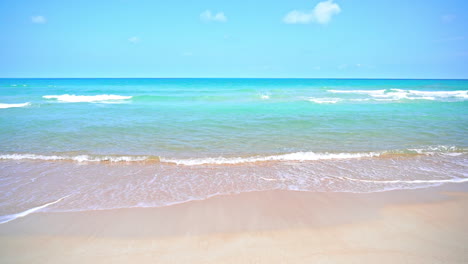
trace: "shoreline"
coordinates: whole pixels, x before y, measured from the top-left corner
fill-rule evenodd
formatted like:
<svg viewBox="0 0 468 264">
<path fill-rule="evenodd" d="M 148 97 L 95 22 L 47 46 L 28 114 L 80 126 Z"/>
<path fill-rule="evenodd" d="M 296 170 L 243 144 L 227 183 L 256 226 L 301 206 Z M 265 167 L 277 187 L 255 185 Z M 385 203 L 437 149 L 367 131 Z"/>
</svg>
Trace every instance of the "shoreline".
<svg viewBox="0 0 468 264">
<path fill-rule="evenodd" d="M 98 263 L 125 263 L 131 261 L 142 263 L 246 263 L 319 262 L 330 263 L 379 262 L 388 263 L 405 261 L 409 263 L 461 263 L 468 259 L 468 183 L 461 183 L 423 189 L 360 194 L 352 193 L 321 193 L 290 191 L 265 191 L 216 196 L 209 199 L 156 208 L 136 208 L 73 212 L 40 212 L 0 225 L 0 261 L 7 263 Z"/>
</svg>

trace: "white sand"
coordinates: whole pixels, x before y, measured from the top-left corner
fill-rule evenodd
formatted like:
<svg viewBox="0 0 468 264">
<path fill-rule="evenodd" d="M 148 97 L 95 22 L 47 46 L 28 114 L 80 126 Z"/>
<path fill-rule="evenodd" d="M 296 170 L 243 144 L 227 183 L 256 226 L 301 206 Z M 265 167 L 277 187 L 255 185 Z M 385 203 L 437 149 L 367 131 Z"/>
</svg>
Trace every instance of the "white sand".
<svg viewBox="0 0 468 264">
<path fill-rule="evenodd" d="M 219 197 L 161 208 L 131 209 L 68 213 L 37 213 L 0 225 L 0 263 L 7 263 L 468 263 L 468 203 L 467 184 L 461 184 L 456 191 L 439 188 L 367 194 L 315 193 L 284 191 L 258 192 Z"/>
</svg>

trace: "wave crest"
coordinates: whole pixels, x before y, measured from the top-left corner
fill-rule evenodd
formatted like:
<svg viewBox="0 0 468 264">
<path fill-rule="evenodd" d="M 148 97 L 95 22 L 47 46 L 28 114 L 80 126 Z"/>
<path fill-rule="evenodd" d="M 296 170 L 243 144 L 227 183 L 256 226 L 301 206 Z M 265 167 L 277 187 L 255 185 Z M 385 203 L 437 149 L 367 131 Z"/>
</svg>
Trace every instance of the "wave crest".
<svg viewBox="0 0 468 264">
<path fill-rule="evenodd" d="M 5 154 L 0 156 L 0 160 L 31 160 L 54 161 L 64 161 L 87 162 L 109 162 L 113 163 L 118 162 L 132 162 L 155 161 L 159 161 L 159 157 L 147 156 L 110 156 L 112 155 L 102 156 L 81 155 L 73 156 L 47 155 L 27 154 Z"/>
<path fill-rule="evenodd" d="M 456 100 L 463 100 L 468 99 L 468 90 L 446 91 L 424 91 L 414 90 L 392 89 L 381 89 L 379 90 L 328 90 L 327 92 L 338 94 L 349 94 L 366 95 L 372 98 L 377 101 L 396 101 L 404 99 L 411 100 L 435 100 L 439 101 Z"/>
<path fill-rule="evenodd" d="M 87 96 L 83 95 L 75 95 L 66 94 L 62 95 L 47 95 L 42 97 L 45 99 L 54 99 L 58 101 L 65 102 L 75 103 L 82 102 L 113 102 L 118 101 L 127 100 L 132 98 L 132 96 L 124 96 L 108 94 L 98 95 Z"/>
<path fill-rule="evenodd" d="M 0 103 L 0 109 L 12 108 L 16 108 L 29 106 L 32 105 L 28 102 L 24 103 L 12 104 L 4 103 Z"/>
<path fill-rule="evenodd" d="M 313 102 L 319 104 L 335 104 L 342 100 L 343 99 L 337 98 L 308 98 L 307 100 L 311 102 Z"/>
<path fill-rule="evenodd" d="M 179 165 L 191 166 L 204 165 L 231 165 L 247 163 L 266 162 L 299 161 L 335 160 L 346 159 L 355 159 L 381 157 L 410 156 L 424 155 L 427 156 L 439 155 L 450 156 L 457 156 L 465 154 L 468 152 L 467 148 L 452 146 L 431 146 L 423 148 L 411 148 L 407 149 L 365 152 L 343 152 L 339 153 L 319 152 L 298 152 L 279 154 L 260 156 L 262 155 L 242 157 L 202 157 L 181 159 L 173 158 L 168 158 L 151 155 L 78 155 L 74 156 L 66 155 L 47 155 L 22 153 L 4 154 L 0 154 L 0 160 L 32 160 L 55 161 L 92 162 L 108 162 L 112 163 L 125 162 L 148 162 L 153 163 L 158 162 Z"/>
<path fill-rule="evenodd" d="M 380 156 L 381 154 L 376 152 L 362 153 L 326 153 L 304 152 L 295 152 L 297 153 L 292 153 L 277 155 L 265 156 L 243 157 L 233 157 L 229 158 L 225 157 L 217 157 L 186 159 L 171 159 L 161 158 L 161 162 L 190 166 L 196 165 L 215 164 L 217 165 L 228 164 L 255 163 L 256 162 L 279 161 L 311 161 L 320 160 L 343 159 L 366 158 Z"/>
</svg>

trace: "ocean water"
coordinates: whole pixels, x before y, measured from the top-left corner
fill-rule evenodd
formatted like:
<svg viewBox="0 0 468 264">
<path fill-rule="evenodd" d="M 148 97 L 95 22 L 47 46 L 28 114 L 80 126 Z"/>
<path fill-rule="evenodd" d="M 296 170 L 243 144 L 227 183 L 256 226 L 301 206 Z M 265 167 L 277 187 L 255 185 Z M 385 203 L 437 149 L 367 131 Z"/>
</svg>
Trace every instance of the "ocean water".
<svg viewBox="0 0 468 264">
<path fill-rule="evenodd" d="M 13 220 L 19 213 L 31 210 L 67 211 L 162 206 L 224 194 L 273 189 L 310 191 L 361 192 L 374 192 L 398 189 L 423 188 L 442 184 L 468 181 L 468 80 L 357 80 L 335 79 L 0 79 L 0 215 Z"/>
</svg>

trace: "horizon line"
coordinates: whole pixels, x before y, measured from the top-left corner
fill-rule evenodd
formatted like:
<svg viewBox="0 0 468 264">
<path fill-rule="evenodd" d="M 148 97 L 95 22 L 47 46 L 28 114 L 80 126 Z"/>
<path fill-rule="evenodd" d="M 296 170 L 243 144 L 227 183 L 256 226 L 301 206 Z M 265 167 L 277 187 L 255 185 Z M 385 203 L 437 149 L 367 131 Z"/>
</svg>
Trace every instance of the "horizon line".
<svg viewBox="0 0 468 264">
<path fill-rule="evenodd" d="M 299 79 L 322 80 L 338 79 L 345 80 L 468 80 L 468 78 L 397 78 L 399 77 L 393 78 L 389 77 L 379 78 L 365 78 L 367 77 L 359 78 L 347 78 L 339 77 L 335 78 L 319 77 L 0 77 L 0 79 Z"/>
</svg>

